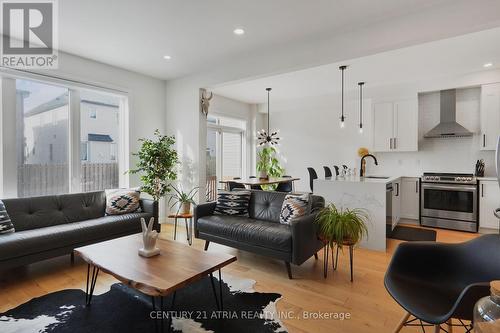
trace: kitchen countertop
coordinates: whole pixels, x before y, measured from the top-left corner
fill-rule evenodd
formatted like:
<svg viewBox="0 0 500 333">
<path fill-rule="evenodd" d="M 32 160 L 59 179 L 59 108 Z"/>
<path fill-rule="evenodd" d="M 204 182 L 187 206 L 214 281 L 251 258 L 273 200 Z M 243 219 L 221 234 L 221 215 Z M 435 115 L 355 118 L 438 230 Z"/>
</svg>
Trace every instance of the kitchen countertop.
<svg viewBox="0 0 500 333">
<path fill-rule="evenodd" d="M 391 177 L 380 179 L 382 178 L 371 178 L 355 176 L 350 176 L 342 177 L 339 176 L 335 177 L 331 177 L 324 179 L 318 179 L 319 181 L 336 182 L 342 182 L 363 183 L 378 183 L 385 184 L 390 183 L 402 177 L 400 176 L 389 176 Z M 377 177 L 379 175 L 368 175 Z"/>
</svg>

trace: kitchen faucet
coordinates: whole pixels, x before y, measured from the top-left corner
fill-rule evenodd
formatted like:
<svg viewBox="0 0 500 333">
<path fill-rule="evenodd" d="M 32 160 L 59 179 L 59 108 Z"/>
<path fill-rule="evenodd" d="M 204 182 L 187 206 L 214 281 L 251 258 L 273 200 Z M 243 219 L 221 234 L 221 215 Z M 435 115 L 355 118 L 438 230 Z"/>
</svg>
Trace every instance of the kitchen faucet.
<svg viewBox="0 0 500 333">
<path fill-rule="evenodd" d="M 375 165 L 378 165 L 378 162 L 375 156 L 371 154 L 367 154 L 365 155 L 361 158 L 360 177 L 364 177 L 363 162 L 366 157 L 372 157 L 374 160 Z"/>
</svg>

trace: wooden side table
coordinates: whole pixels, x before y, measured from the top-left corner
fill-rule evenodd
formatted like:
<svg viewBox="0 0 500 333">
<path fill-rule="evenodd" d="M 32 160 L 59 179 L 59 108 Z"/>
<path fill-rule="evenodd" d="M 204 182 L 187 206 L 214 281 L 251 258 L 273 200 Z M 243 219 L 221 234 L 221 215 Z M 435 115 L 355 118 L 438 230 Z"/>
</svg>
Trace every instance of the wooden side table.
<svg viewBox="0 0 500 333">
<path fill-rule="evenodd" d="M 192 236 L 193 230 L 193 216 L 192 212 L 187 214 L 172 214 L 167 217 L 169 218 L 173 218 L 175 222 L 174 223 L 174 240 L 176 239 L 177 225 L 177 221 L 179 218 L 183 218 L 185 222 L 186 231 L 187 235 L 187 238 L 189 245 L 192 245 L 192 240 L 193 234 Z M 189 219 L 189 224 L 188 222 Z"/>
</svg>

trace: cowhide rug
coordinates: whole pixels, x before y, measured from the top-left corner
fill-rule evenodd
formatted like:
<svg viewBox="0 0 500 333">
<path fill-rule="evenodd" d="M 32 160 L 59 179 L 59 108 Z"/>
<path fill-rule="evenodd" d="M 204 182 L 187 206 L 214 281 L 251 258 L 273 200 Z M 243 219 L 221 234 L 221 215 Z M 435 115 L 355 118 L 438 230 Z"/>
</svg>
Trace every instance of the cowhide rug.
<svg viewBox="0 0 500 333">
<path fill-rule="evenodd" d="M 151 298 L 133 290 L 120 283 L 115 283 L 107 293 L 93 296 L 91 307 L 85 307 L 85 292 L 78 289 L 63 290 L 39 297 L 6 312 L 0 314 L 0 333 L 21 332 L 69 332 L 73 333 L 146 332 L 157 332 L 155 322 L 160 327 L 159 319 L 151 318 L 157 316 L 158 312 L 152 312 Z M 258 293 L 253 288 L 255 280 L 235 278 L 223 273 L 224 312 L 217 311 L 216 305 L 210 281 L 208 277 L 177 292 L 174 309 L 175 313 L 172 320 L 172 331 L 177 332 L 212 332 L 216 333 L 273 332 L 288 332 L 279 319 L 275 305 L 282 295 L 275 293 Z M 169 307 L 172 299 L 167 297 L 164 300 Z M 214 282 L 218 292 L 218 281 L 214 275 Z"/>
</svg>

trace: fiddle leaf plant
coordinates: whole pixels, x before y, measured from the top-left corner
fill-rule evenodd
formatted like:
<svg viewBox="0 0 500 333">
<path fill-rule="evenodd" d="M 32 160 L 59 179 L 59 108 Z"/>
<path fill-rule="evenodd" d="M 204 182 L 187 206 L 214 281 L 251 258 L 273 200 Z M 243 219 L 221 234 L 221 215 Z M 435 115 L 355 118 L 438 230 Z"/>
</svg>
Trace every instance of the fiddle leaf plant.
<svg viewBox="0 0 500 333">
<path fill-rule="evenodd" d="M 263 148 L 258 152 L 258 159 L 256 167 L 259 173 L 265 173 L 269 177 L 281 177 L 284 173 L 284 168 L 280 164 L 278 158 L 276 157 L 277 153 L 276 148 L 271 146 L 267 146 Z M 261 187 L 265 190 L 274 190 L 278 185 L 266 185 Z"/>
<path fill-rule="evenodd" d="M 143 184 L 141 188 L 142 191 L 151 195 L 155 201 L 159 201 L 163 197 L 170 192 L 171 186 L 171 182 L 177 178 L 177 166 L 179 163 L 177 151 L 173 147 L 175 140 L 175 136 L 169 136 L 161 135 L 158 129 L 154 131 L 155 139 L 139 139 L 142 144 L 140 150 L 132 155 L 139 157 L 139 161 L 136 165 L 136 169 L 128 170 L 132 174 L 141 174 L 140 178 Z"/>
</svg>

